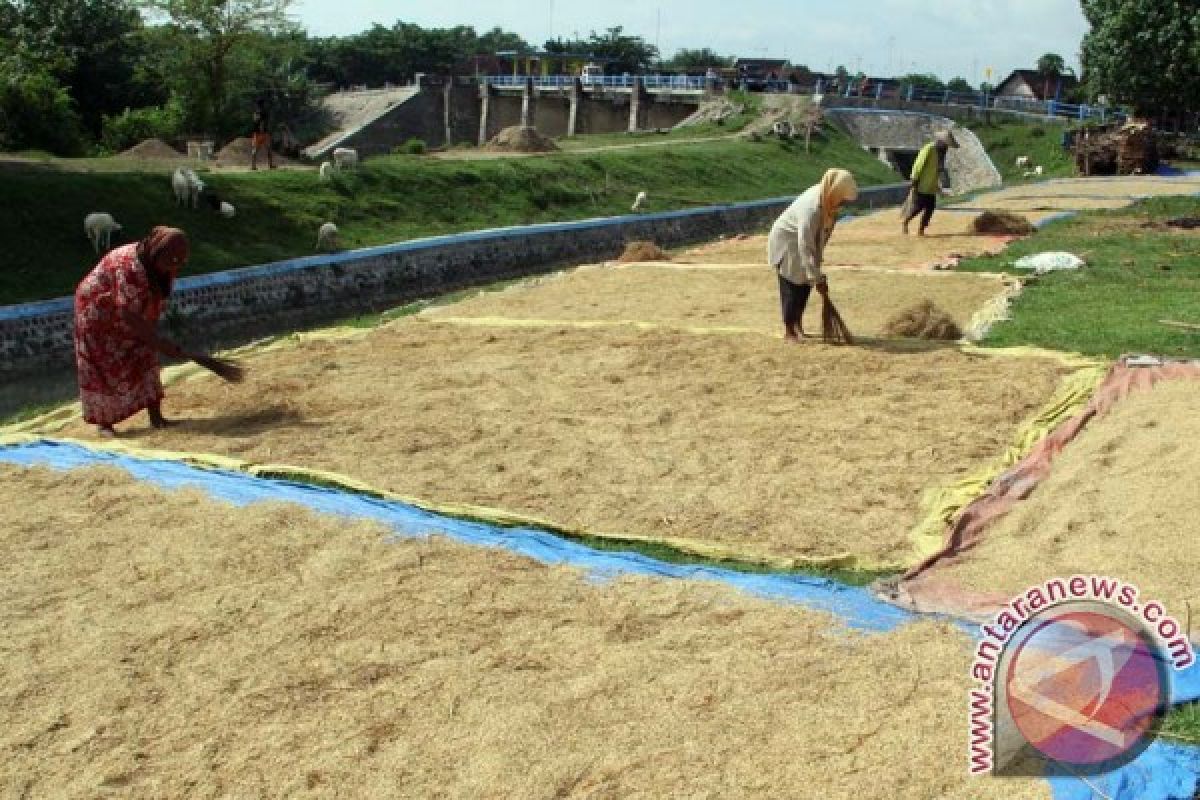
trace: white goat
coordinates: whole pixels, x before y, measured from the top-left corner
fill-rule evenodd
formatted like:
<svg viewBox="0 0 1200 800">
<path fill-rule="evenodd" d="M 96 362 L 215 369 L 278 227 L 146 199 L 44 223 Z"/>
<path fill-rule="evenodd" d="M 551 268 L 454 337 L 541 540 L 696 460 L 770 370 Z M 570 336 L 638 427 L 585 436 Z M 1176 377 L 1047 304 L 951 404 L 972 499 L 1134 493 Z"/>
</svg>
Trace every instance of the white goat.
<svg viewBox="0 0 1200 800">
<path fill-rule="evenodd" d="M 177 168 L 172 175 L 171 184 L 177 204 L 187 207 L 189 205 L 194 209 L 198 209 L 199 205 L 200 195 L 204 188 L 204 184 L 193 170 L 184 168 Z"/>
<path fill-rule="evenodd" d="M 334 149 L 333 154 L 334 163 L 337 169 L 353 169 L 357 167 L 358 161 L 358 154 L 355 149 L 338 147 Z"/>
<path fill-rule="evenodd" d="M 234 206 L 226 201 L 221 201 L 219 208 L 219 212 L 223 217 L 228 218 L 234 217 L 236 212 Z"/>
<path fill-rule="evenodd" d="M 1016 160 L 1016 168 L 1029 168 L 1031 164 L 1031 158 L 1028 156 L 1018 156 Z"/>
<path fill-rule="evenodd" d="M 318 233 L 316 248 L 318 251 L 335 249 L 338 244 L 338 228 L 333 222 L 326 222 L 320 226 Z"/>
<path fill-rule="evenodd" d="M 111 233 L 122 231 L 122 226 L 115 221 L 111 214 L 103 212 L 93 212 L 86 216 L 84 222 L 85 233 L 92 244 L 95 252 L 107 251 L 111 245 Z"/>
<path fill-rule="evenodd" d="M 331 181 L 334 169 L 334 165 L 329 161 L 325 161 L 320 165 L 319 172 L 320 180 L 326 182 Z"/>
<path fill-rule="evenodd" d="M 632 211 L 637 212 L 642 208 L 647 199 L 647 191 L 639 191 L 631 208 Z"/>
</svg>

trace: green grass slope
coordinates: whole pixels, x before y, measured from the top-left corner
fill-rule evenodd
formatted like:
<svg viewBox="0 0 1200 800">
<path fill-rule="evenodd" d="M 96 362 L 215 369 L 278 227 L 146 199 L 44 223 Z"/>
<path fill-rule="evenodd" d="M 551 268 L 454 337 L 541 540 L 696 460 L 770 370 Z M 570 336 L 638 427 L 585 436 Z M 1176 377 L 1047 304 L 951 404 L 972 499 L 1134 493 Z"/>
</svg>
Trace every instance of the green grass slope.
<svg viewBox="0 0 1200 800">
<path fill-rule="evenodd" d="M 1059 177 L 1069 177 L 1075 175 L 1073 155 L 1061 147 L 1062 134 L 1069 127 L 1059 124 L 1032 125 L 1027 122 L 999 121 L 990 124 L 975 122 L 967 125 L 978 137 L 1001 174 L 1005 184 L 1024 183 L 1040 179 L 1024 177 L 1025 168 L 1016 167 L 1016 159 L 1021 156 L 1028 156 L 1032 164 L 1044 166 L 1044 173 L 1041 179 Z"/>
<path fill-rule="evenodd" d="M 201 176 L 237 209 L 237 217 L 228 220 L 207 210 L 194 211 L 175 207 L 168 171 L 75 171 L 56 164 L 8 166 L 0 175 L 0 240 L 0 305 L 67 295 L 96 260 L 81 224 L 89 211 L 109 211 L 123 226 L 126 239 L 136 239 L 156 223 L 183 227 L 193 239 L 193 257 L 184 274 L 203 273 L 314 253 L 317 228 L 326 220 L 337 223 L 343 248 L 384 244 L 422 236 L 536 222 L 568 220 L 627 213 L 638 190 L 649 192 L 648 212 L 798 193 L 817 181 L 828 166 L 852 169 L 862 185 L 895 182 L 896 175 L 837 131 L 814 141 L 811 154 L 795 143 L 728 141 L 530 158 L 451 160 L 399 155 L 366 161 L 356 173 L 344 173 L 331 183 L 320 183 L 315 171 L 227 172 Z"/>
</svg>

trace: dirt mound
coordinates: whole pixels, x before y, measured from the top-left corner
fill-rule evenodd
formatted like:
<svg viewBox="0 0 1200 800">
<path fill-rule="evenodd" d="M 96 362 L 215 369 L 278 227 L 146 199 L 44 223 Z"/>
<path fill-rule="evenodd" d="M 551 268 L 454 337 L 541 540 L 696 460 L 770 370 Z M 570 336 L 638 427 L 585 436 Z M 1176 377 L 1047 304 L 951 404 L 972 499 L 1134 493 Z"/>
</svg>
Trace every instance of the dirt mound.
<svg viewBox="0 0 1200 800">
<path fill-rule="evenodd" d="M 888 320 L 884 327 L 884 333 L 889 336 L 893 336 L 934 340 L 959 340 L 962 336 L 962 330 L 952 317 L 927 299 L 914 306 L 898 313 Z"/>
<path fill-rule="evenodd" d="M 536 153 L 558 151 L 558 147 L 552 140 L 542 135 L 534 127 L 518 126 L 513 126 L 502 130 L 493 137 L 485 146 L 486 150 L 505 152 Z"/>
<path fill-rule="evenodd" d="M 225 167 L 238 166 L 236 167 L 249 166 L 251 162 L 252 142 L 249 137 L 240 137 L 231 141 L 215 154 L 215 159 L 217 166 Z M 283 156 L 278 151 L 272 150 L 272 159 L 276 165 L 293 165 L 295 162 Z M 265 153 L 260 155 L 259 162 L 260 166 L 267 166 Z"/>
<path fill-rule="evenodd" d="M 182 153 L 176 150 L 168 144 L 157 138 L 149 138 L 120 153 L 117 157 L 140 160 L 151 160 L 180 159 L 186 156 Z"/>
<path fill-rule="evenodd" d="M 648 262 L 655 261 L 670 261 L 670 256 L 652 241 L 632 241 L 627 244 L 618 261 L 622 263 Z"/>
<path fill-rule="evenodd" d="M 1016 234 L 1021 235 L 1034 233 L 1035 229 L 1028 219 L 1020 215 L 1007 212 L 984 211 L 972 220 L 970 231 L 975 234 Z"/>
</svg>

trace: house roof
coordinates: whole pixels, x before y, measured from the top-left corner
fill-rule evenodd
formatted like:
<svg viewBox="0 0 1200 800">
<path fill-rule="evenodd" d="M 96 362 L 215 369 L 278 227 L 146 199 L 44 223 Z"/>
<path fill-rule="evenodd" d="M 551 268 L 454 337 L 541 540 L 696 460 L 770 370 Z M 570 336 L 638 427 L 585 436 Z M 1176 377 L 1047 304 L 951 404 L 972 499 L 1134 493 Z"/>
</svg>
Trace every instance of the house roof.
<svg viewBox="0 0 1200 800">
<path fill-rule="evenodd" d="M 997 95 L 1005 95 L 1014 94 L 1009 85 L 1022 80 L 1039 100 L 1052 99 L 1060 80 L 1062 91 L 1070 90 L 1078 84 L 1077 78 L 1072 75 L 1063 75 L 1049 81 L 1050 97 L 1046 96 L 1047 81 L 1036 69 L 1016 69 L 997 86 Z"/>
</svg>

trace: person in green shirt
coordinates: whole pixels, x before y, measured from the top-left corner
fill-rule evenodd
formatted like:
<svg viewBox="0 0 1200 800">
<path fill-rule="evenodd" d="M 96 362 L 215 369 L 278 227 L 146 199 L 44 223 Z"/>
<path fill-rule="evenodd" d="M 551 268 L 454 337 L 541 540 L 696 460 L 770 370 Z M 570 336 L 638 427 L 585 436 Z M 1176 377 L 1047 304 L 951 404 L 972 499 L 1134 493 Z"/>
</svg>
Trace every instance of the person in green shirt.
<svg viewBox="0 0 1200 800">
<path fill-rule="evenodd" d="M 946 155 L 950 147 L 959 147 L 950 132 L 938 132 L 933 140 L 921 149 L 914 163 L 911 174 L 910 201 L 902 223 L 902 231 L 906 236 L 909 231 L 909 224 L 916 216 L 921 215 L 918 236 L 924 236 L 935 209 L 940 188 L 940 174 L 944 168 Z"/>
</svg>

